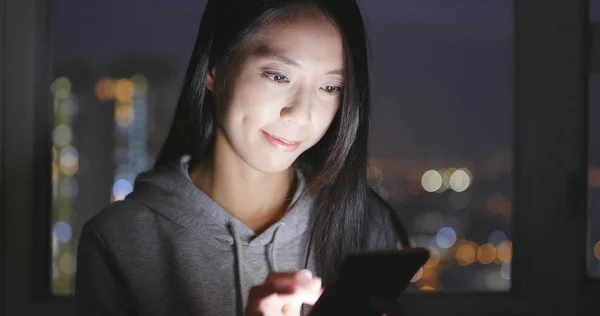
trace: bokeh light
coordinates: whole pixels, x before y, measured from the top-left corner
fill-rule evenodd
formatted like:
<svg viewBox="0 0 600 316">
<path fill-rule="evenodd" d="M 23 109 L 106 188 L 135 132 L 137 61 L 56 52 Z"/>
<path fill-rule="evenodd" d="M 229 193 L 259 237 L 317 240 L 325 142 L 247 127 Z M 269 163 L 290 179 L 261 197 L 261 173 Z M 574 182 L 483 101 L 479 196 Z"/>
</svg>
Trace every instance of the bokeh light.
<svg viewBox="0 0 600 316">
<path fill-rule="evenodd" d="M 116 105 L 115 114 L 115 119 L 119 127 L 126 128 L 130 126 L 133 122 L 135 113 L 134 114 L 134 109 L 131 103 L 124 103 L 122 104 L 118 104 Z"/>
<path fill-rule="evenodd" d="M 59 115 L 67 120 L 70 120 L 70 117 L 74 114 L 75 110 L 75 99 L 71 94 L 71 96 L 64 98 L 61 102 L 57 102 L 55 111 L 57 111 L 57 115 Z"/>
<path fill-rule="evenodd" d="M 71 82 L 65 77 L 60 77 L 55 79 L 51 85 L 51 91 L 55 98 L 59 99 L 63 99 L 68 97 L 71 93 Z"/>
<path fill-rule="evenodd" d="M 72 176 L 78 171 L 79 167 L 79 155 L 77 150 L 72 146 L 68 146 L 63 149 L 60 154 L 59 161 L 59 168 L 61 173 L 66 176 Z"/>
<path fill-rule="evenodd" d="M 444 248 L 445 249 L 452 247 L 456 241 L 456 233 L 453 228 L 449 227 L 444 227 L 440 229 L 436 235 L 436 242 L 440 248 Z"/>
<path fill-rule="evenodd" d="M 508 240 L 506 234 L 502 231 L 498 230 L 493 232 L 489 235 L 488 242 L 495 246 L 497 246 L 504 241 Z"/>
<path fill-rule="evenodd" d="M 507 262 L 511 260 L 512 258 L 512 242 L 508 240 L 502 242 L 497 246 L 496 253 L 498 259 L 503 262 Z"/>
<path fill-rule="evenodd" d="M 478 248 L 477 251 L 477 257 L 478 261 L 482 264 L 488 264 L 493 263 L 496 257 L 496 250 L 494 246 L 490 243 L 486 243 Z"/>
<path fill-rule="evenodd" d="M 431 192 L 435 192 L 441 189 L 442 188 L 443 180 L 442 176 L 438 171 L 434 170 L 427 170 L 423 175 L 421 180 L 421 184 L 424 190 L 431 193 Z"/>
<path fill-rule="evenodd" d="M 60 165 L 66 168 L 75 168 L 79 163 L 79 154 L 76 148 L 72 146 L 67 146 L 61 150 L 60 155 L 59 161 Z"/>
<path fill-rule="evenodd" d="M 62 254 L 59 259 L 59 267 L 60 271 L 69 275 L 73 275 L 75 273 L 76 267 L 76 260 L 75 256 L 70 253 L 67 252 Z"/>
<path fill-rule="evenodd" d="M 113 194 L 116 200 L 123 200 L 127 195 L 133 191 L 133 187 L 131 183 L 128 181 L 123 179 L 119 179 L 114 183 L 113 188 Z"/>
<path fill-rule="evenodd" d="M 98 99 L 104 101 L 108 101 L 114 98 L 114 90 L 115 86 L 112 80 L 108 78 L 101 78 L 101 79 L 97 81 L 95 88 L 95 94 Z"/>
<path fill-rule="evenodd" d="M 442 169 L 438 170 L 442 177 L 442 186 L 438 191 L 437 189 L 437 193 L 441 193 L 446 191 L 446 190 L 450 188 L 450 178 L 452 174 L 456 169 L 457 168 L 450 168 L 446 169 Z"/>
<path fill-rule="evenodd" d="M 57 240 L 58 242 L 62 243 L 66 243 L 70 242 L 72 235 L 72 230 L 71 226 L 67 223 L 63 221 L 59 221 L 54 224 L 53 229 L 53 235 Z"/>
<path fill-rule="evenodd" d="M 137 94 L 146 92 L 148 87 L 148 82 L 147 78 L 143 75 L 139 74 L 133 76 L 131 80 L 134 86 L 135 92 Z"/>
<path fill-rule="evenodd" d="M 595 244 L 593 252 L 595 257 L 599 260 L 600 260 L 600 241 L 599 241 Z"/>
<path fill-rule="evenodd" d="M 126 103 L 131 102 L 131 100 L 134 94 L 134 85 L 132 81 L 128 79 L 118 79 L 115 84 L 114 91 L 114 96 L 117 101 L 121 103 Z"/>
<path fill-rule="evenodd" d="M 54 144 L 61 146 L 66 146 L 71 143 L 73 138 L 73 134 L 70 126 L 62 124 L 57 126 L 56 126 L 53 131 L 53 140 Z"/>
<path fill-rule="evenodd" d="M 455 258 L 458 264 L 463 266 L 467 266 L 475 262 L 476 258 L 478 245 L 474 243 L 470 242 L 466 242 L 457 248 L 455 255 Z"/>
<path fill-rule="evenodd" d="M 471 179 L 469 173 L 463 169 L 459 169 L 454 171 L 453 171 L 449 179 L 449 184 L 450 188 L 456 192 L 462 192 L 466 190 L 470 185 L 471 183 Z"/>
</svg>

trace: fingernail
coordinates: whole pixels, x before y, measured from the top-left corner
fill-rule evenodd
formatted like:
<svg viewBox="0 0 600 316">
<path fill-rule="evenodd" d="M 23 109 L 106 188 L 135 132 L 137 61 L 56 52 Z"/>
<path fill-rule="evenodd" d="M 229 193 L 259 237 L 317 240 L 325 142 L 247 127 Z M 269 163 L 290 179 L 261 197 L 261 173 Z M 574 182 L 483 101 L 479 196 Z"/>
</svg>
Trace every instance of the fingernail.
<svg viewBox="0 0 600 316">
<path fill-rule="evenodd" d="M 308 285 L 312 281 L 313 277 L 312 273 L 308 270 L 303 270 L 299 271 L 296 277 L 297 282 L 303 285 Z"/>
<path fill-rule="evenodd" d="M 322 279 L 319 277 L 313 277 L 314 285 L 314 289 L 320 289 L 322 286 Z"/>
</svg>

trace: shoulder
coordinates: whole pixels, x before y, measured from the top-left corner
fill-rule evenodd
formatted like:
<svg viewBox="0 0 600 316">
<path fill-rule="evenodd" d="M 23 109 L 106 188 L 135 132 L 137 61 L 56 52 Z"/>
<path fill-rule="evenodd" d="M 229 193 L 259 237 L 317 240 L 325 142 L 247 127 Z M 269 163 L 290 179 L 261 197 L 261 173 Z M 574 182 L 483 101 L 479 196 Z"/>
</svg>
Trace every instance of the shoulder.
<svg viewBox="0 0 600 316">
<path fill-rule="evenodd" d="M 402 222 L 399 214 L 388 202 L 383 199 L 381 195 L 372 188 L 369 188 L 369 206 L 368 217 L 367 240 L 367 248 L 372 249 L 387 249 L 396 248 L 400 245 L 403 247 L 410 247 L 408 234 Z"/>
<path fill-rule="evenodd" d="M 127 199 L 114 202 L 107 206 L 85 223 L 82 232 L 82 236 L 87 235 L 93 235 L 101 240 L 108 247 L 113 244 L 126 242 L 134 245 L 138 239 L 150 237 L 153 233 L 163 220 L 159 215 L 144 205 L 132 199 Z"/>
</svg>

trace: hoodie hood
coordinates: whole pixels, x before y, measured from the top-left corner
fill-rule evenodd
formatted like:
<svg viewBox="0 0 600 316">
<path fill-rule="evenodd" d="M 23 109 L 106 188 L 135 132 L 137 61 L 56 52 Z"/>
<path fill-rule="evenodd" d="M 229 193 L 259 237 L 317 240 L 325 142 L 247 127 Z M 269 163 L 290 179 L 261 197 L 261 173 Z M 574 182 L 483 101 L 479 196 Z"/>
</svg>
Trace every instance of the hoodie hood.
<svg viewBox="0 0 600 316">
<path fill-rule="evenodd" d="M 177 162 L 142 173 L 136 179 L 133 192 L 127 198 L 132 199 L 159 213 L 170 220 L 184 227 L 202 229 L 208 232 L 216 239 L 231 245 L 234 241 L 231 233 L 232 227 L 239 235 L 240 239 L 244 246 L 265 246 L 271 243 L 276 232 L 281 242 L 287 242 L 305 233 L 309 227 L 314 200 L 302 195 L 306 185 L 305 177 L 300 170 L 296 169 L 297 187 L 287 212 L 282 219 L 258 235 L 238 219 L 232 215 L 194 185 L 189 174 L 189 156 L 184 156 Z"/>
</svg>

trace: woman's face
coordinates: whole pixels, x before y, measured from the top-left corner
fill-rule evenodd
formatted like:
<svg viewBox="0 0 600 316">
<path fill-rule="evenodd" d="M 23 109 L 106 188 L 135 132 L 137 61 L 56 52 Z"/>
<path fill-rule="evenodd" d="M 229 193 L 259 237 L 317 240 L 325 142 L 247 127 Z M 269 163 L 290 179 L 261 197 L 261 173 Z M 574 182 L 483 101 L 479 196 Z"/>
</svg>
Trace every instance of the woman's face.
<svg viewBox="0 0 600 316">
<path fill-rule="evenodd" d="M 279 172 L 288 169 L 299 155 L 317 143 L 328 129 L 339 107 L 344 83 L 344 57 L 342 40 L 337 29 L 324 15 L 317 13 L 309 17 L 305 16 L 271 24 L 252 36 L 248 44 L 233 60 L 226 77 L 227 82 L 219 105 L 219 123 L 216 142 L 216 152 L 233 154 L 255 169 L 265 172 Z M 208 77 L 208 88 L 214 91 L 214 70 Z"/>
</svg>

